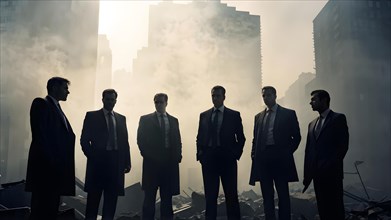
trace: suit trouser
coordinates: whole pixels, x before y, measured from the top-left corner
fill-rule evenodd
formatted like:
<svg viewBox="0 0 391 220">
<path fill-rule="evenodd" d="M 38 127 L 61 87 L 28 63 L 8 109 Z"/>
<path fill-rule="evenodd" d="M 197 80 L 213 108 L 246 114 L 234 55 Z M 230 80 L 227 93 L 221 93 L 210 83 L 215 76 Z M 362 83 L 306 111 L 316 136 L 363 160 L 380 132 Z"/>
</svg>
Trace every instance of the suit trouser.
<svg viewBox="0 0 391 220">
<path fill-rule="evenodd" d="M 100 155 L 99 161 L 100 163 L 95 171 L 100 173 L 99 180 L 88 190 L 86 210 L 86 220 L 95 220 L 97 217 L 99 208 L 99 204 L 103 193 L 103 199 L 102 220 L 110 220 L 114 219 L 116 208 L 118 196 L 118 151 L 108 151 Z"/>
<path fill-rule="evenodd" d="M 161 220 L 172 220 L 173 218 L 172 197 L 169 186 L 161 186 L 159 192 L 160 190 L 160 199 L 161 197 L 160 210 Z M 145 220 L 153 220 L 155 215 L 155 210 L 156 196 L 158 187 L 155 187 L 157 188 L 144 190 L 144 197 L 143 210 L 142 219 Z"/>
<path fill-rule="evenodd" d="M 220 179 L 222 184 L 225 196 L 226 203 L 227 217 L 228 220 L 236 220 L 240 219 L 240 208 L 238 199 L 237 186 L 237 164 L 236 159 L 231 156 L 224 151 L 228 150 L 223 148 L 208 149 L 205 153 L 204 157 L 201 161 L 202 165 L 202 170 L 204 187 L 206 202 L 206 209 L 205 220 L 215 220 L 217 216 L 217 200 L 219 191 Z"/>
<path fill-rule="evenodd" d="M 41 219 L 55 220 L 57 217 L 60 200 L 60 195 L 57 193 L 53 193 L 49 191 L 45 192 L 32 192 L 31 199 L 31 209 L 30 220 L 43 220 Z"/>
<path fill-rule="evenodd" d="M 314 188 L 316 196 L 319 215 L 321 220 L 341 220 L 345 219 L 345 215 L 343 197 L 343 178 L 318 177 L 320 176 L 314 178 Z"/>
<path fill-rule="evenodd" d="M 291 220 L 291 208 L 289 191 L 289 187 L 286 174 L 285 166 L 283 166 L 285 158 L 280 156 L 282 153 L 280 148 L 275 145 L 268 145 L 263 152 L 262 161 L 260 166 L 262 167 L 262 178 L 260 182 L 262 195 L 264 200 L 264 204 L 265 220 L 275 220 L 276 218 L 275 214 L 274 191 L 274 186 L 276 190 L 278 197 L 278 214 L 279 220 Z"/>
</svg>

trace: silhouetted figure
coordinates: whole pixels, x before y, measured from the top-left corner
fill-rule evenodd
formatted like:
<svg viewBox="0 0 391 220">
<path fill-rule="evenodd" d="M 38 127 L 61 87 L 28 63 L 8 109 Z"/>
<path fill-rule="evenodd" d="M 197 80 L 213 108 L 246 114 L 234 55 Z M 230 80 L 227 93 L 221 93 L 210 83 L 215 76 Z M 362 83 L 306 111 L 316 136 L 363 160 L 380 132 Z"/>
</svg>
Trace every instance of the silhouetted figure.
<svg viewBox="0 0 391 220">
<path fill-rule="evenodd" d="M 97 219 L 99 205 L 102 194 L 104 199 L 103 203 L 102 220 L 111 220 L 114 218 L 118 196 L 124 196 L 124 185 L 125 173 L 129 173 L 131 168 L 130 152 L 129 148 L 127 127 L 126 122 L 126 117 L 118 113 L 113 111 L 118 95 L 114 89 L 105 89 L 102 94 L 103 108 L 96 111 L 87 112 L 84 121 L 80 142 L 84 153 L 87 158 L 87 164 L 84 190 L 88 193 L 87 197 L 86 216 L 86 220 Z"/>
<path fill-rule="evenodd" d="M 165 111 L 168 103 L 168 96 L 163 93 L 159 93 L 154 96 L 154 100 L 156 111 L 152 113 L 140 117 L 139 125 L 137 135 L 137 141 L 143 160 L 142 187 L 145 196 L 144 198 L 142 220 L 153 220 L 155 215 L 155 205 L 157 191 L 159 187 L 161 201 L 160 206 L 160 210 L 161 220 L 173 220 L 172 196 L 180 194 L 179 164 L 182 159 L 182 146 L 178 119 L 170 115 Z"/>
<path fill-rule="evenodd" d="M 260 181 L 261 189 L 264 201 L 264 209 L 266 220 L 275 220 L 274 186 L 278 194 L 279 220 L 285 220 L 291 219 L 291 209 L 288 182 L 298 181 L 298 177 L 294 160 L 293 154 L 296 150 L 301 140 L 300 130 L 296 114 L 294 110 L 288 109 L 281 106 L 276 103 L 277 94 L 275 88 L 270 86 L 262 87 L 262 96 L 267 108 L 255 116 L 254 127 L 254 136 L 251 153 L 252 163 L 250 185 L 255 185 L 255 181 Z"/>
<path fill-rule="evenodd" d="M 48 96 L 44 98 L 35 98 L 32 104 L 30 112 L 30 120 L 32 135 L 32 141 L 29 152 L 26 182 L 26 191 L 32 192 L 30 220 L 56 219 L 61 195 L 73 196 L 75 193 L 75 175 L 74 154 L 75 136 L 69 122 L 60 107 L 59 101 L 66 101 L 69 93 L 68 88 L 69 80 L 59 77 L 54 77 L 48 80 L 47 85 Z"/>
<path fill-rule="evenodd" d="M 225 89 L 221 86 L 214 86 L 211 91 L 212 100 L 214 107 L 200 114 L 199 125 L 196 143 L 197 145 L 197 160 L 199 160 L 202 166 L 202 170 L 206 203 L 206 211 L 205 218 L 208 220 L 215 220 L 217 213 L 217 199 L 219 191 L 220 179 L 221 179 L 226 201 L 227 216 L 229 220 L 236 220 L 240 219 L 240 210 L 237 191 L 237 160 L 239 160 L 242 154 L 245 141 L 241 117 L 239 112 L 230 109 L 224 106 L 225 94 Z"/>
<path fill-rule="evenodd" d="M 334 112 L 329 108 L 330 98 L 328 92 L 321 90 L 316 90 L 311 93 L 311 100 L 310 104 L 313 110 L 319 112 L 320 116 L 309 123 L 305 155 L 304 174 L 304 178 L 303 182 L 304 186 L 303 193 L 308 187 L 313 179 L 316 196 L 318 209 L 321 220 L 343 220 L 345 217 L 344 213 L 343 192 L 343 161 L 348 149 L 349 136 L 346 118 L 344 114 Z"/>
</svg>

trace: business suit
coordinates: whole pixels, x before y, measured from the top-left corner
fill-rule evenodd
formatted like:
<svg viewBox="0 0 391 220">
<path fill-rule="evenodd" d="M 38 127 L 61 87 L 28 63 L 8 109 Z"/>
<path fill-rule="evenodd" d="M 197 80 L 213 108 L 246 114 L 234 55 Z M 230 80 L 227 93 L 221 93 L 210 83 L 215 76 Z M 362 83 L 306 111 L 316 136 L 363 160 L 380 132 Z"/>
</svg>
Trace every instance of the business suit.
<svg viewBox="0 0 391 220">
<path fill-rule="evenodd" d="M 227 214 L 228 219 L 240 219 L 240 210 L 237 192 L 237 160 L 239 160 L 242 154 L 245 141 L 240 113 L 223 106 L 224 107 L 222 114 L 223 116 L 218 136 L 220 144 L 215 145 L 211 145 L 211 141 L 213 133 L 212 116 L 214 108 L 208 110 L 200 114 L 198 132 L 196 140 L 197 150 L 197 160 L 199 160 L 202 166 L 202 170 L 206 201 L 206 219 L 216 219 L 217 211 L 217 198 L 219 189 L 220 177 L 222 183 L 226 200 Z"/>
<path fill-rule="evenodd" d="M 62 195 L 74 196 L 75 192 L 75 177 L 74 154 L 75 136 L 69 122 L 58 107 L 52 97 L 47 96 L 46 98 L 35 98 L 31 106 L 30 113 L 30 120 L 32 135 L 32 141 L 30 147 L 28 161 L 26 181 L 26 191 L 32 192 L 32 200 L 31 209 L 32 207 L 31 219 L 40 219 L 45 218 L 55 219 L 57 214 L 61 194 Z"/>
<path fill-rule="evenodd" d="M 109 136 L 109 129 L 104 110 L 100 109 L 101 110 L 87 112 L 84 121 L 80 142 L 84 153 L 87 158 L 87 164 L 84 189 L 88 194 L 86 212 L 86 219 L 96 219 L 99 204 L 102 192 L 104 193 L 103 219 L 112 219 L 115 213 L 117 197 L 124 195 L 124 190 L 125 170 L 130 169 L 131 165 L 130 154 L 126 121 L 126 117 L 116 112 L 113 113 L 115 119 L 116 141 L 117 149 L 109 150 L 107 148 Z"/>
<path fill-rule="evenodd" d="M 304 175 L 304 184 L 307 188 L 311 181 L 314 180 L 314 187 L 316 195 L 319 214 L 322 220 L 333 220 L 344 219 L 343 188 L 343 161 L 348 149 L 349 135 L 345 114 L 336 113 L 330 110 L 326 118 L 320 131 L 319 135 L 315 135 L 315 127 L 319 118 L 313 120 L 309 125 L 305 152 Z"/>
<path fill-rule="evenodd" d="M 290 202 L 288 182 L 298 181 L 298 177 L 294 160 L 293 154 L 297 149 L 301 139 L 300 130 L 295 111 L 276 105 L 275 117 L 273 127 L 273 133 L 274 145 L 262 146 L 261 139 L 268 134 L 266 130 L 262 125 L 266 117 L 266 109 L 255 116 L 254 127 L 254 135 L 251 154 L 252 159 L 252 163 L 250 179 L 250 185 L 255 185 L 255 181 L 260 181 L 262 192 L 264 199 L 264 206 L 266 219 L 275 219 L 274 208 L 274 194 L 273 181 L 277 191 L 279 200 L 279 219 L 290 219 Z"/>
<path fill-rule="evenodd" d="M 163 118 L 159 121 L 158 117 L 161 113 L 155 112 L 140 117 L 139 125 L 137 133 L 137 141 L 140 152 L 143 158 L 142 188 L 144 191 L 145 195 L 143 207 L 143 219 L 154 219 L 155 211 L 155 202 L 157 190 L 160 187 L 161 207 L 160 211 L 162 219 L 173 219 L 172 200 L 172 196 L 180 193 L 179 167 L 182 157 L 182 146 L 178 119 L 166 113 L 169 127 L 167 132 L 168 136 L 162 130 L 162 123 L 165 123 Z M 166 136 L 168 139 L 167 146 L 165 140 Z"/>
</svg>

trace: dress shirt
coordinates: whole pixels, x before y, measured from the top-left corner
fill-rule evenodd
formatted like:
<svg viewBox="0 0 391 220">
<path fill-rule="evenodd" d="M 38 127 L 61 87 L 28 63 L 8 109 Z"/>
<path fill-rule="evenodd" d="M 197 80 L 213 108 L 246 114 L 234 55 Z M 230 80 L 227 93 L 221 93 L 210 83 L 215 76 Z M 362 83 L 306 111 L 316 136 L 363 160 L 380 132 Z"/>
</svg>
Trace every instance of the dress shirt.
<svg viewBox="0 0 391 220">
<path fill-rule="evenodd" d="M 319 123 L 321 123 L 320 125 L 319 134 L 322 129 L 327 116 L 328 116 L 329 112 L 330 112 L 330 108 L 329 108 L 327 109 L 321 113 L 317 122 L 315 126 L 315 128 L 317 127 Z"/>
<path fill-rule="evenodd" d="M 163 115 L 163 117 L 165 125 L 165 147 L 168 148 L 169 148 L 169 134 L 170 128 L 169 121 L 167 115 L 167 113 L 166 112 L 162 113 L 157 112 L 156 111 L 159 122 L 159 126 L 160 125 L 162 124 L 161 119 L 162 118 L 161 115 Z"/>
<path fill-rule="evenodd" d="M 267 128 L 265 128 L 266 134 L 266 145 L 274 145 L 275 143 L 273 134 L 275 118 L 276 117 L 276 113 L 278 105 L 279 104 L 275 104 L 273 107 L 269 108 L 266 109 L 266 113 L 267 112 L 264 118 L 266 118 L 269 113 L 270 115 L 269 127 Z M 265 119 L 264 122 L 262 123 L 265 123 Z M 265 126 L 265 124 L 262 125 Z"/>
<path fill-rule="evenodd" d="M 220 133 L 221 127 L 223 120 L 225 106 L 223 105 L 218 108 L 213 107 L 213 111 L 211 119 L 212 124 L 214 119 L 214 118 L 216 114 L 216 109 L 220 110 L 219 111 L 219 113 L 217 125 L 217 146 L 220 146 L 221 144 L 220 137 Z M 212 138 L 209 143 L 210 147 L 212 144 Z"/>
<path fill-rule="evenodd" d="M 109 115 L 109 111 L 104 108 L 103 109 L 103 110 L 106 122 L 107 128 L 109 128 L 109 121 L 108 117 L 112 117 L 113 122 L 114 126 L 114 137 L 115 143 L 114 145 L 116 146 L 109 146 L 109 141 L 108 141 L 106 149 L 109 150 L 117 150 L 118 148 L 117 139 L 116 122 L 114 114 L 114 111 L 111 111 L 112 115 Z"/>
</svg>

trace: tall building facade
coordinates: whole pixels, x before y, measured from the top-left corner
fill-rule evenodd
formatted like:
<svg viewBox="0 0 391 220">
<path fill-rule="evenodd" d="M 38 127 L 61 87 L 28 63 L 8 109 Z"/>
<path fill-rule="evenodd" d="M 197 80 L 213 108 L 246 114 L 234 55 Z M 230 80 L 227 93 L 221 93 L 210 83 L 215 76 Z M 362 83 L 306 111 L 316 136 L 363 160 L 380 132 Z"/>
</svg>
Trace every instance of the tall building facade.
<svg viewBox="0 0 391 220">
<path fill-rule="evenodd" d="M 149 25 L 148 46 L 138 51 L 137 58 L 133 60 L 132 80 L 130 85 L 133 95 L 130 99 L 135 107 L 130 115 L 137 116 L 132 123 L 137 125 L 139 116 L 153 110 L 153 95 L 158 92 L 166 92 L 169 97 L 168 111 L 180 118 L 181 130 L 183 130 L 182 140 L 184 148 L 184 160 L 189 161 L 182 170 L 199 166 L 195 160 L 194 153 L 195 139 L 199 113 L 212 106 L 210 95 L 211 88 L 216 85 L 223 85 L 226 89 L 226 105 L 242 112 L 247 117 L 242 119 L 245 125 L 253 125 L 253 117 L 258 109 L 259 101 L 253 97 L 259 93 L 262 78 L 261 59 L 260 16 L 237 10 L 218 1 L 195 1 L 185 4 L 180 4 L 167 1 L 149 7 Z M 183 186 L 187 185 L 188 178 L 185 176 L 193 174 L 183 174 Z M 242 179 L 247 179 L 248 171 L 246 170 Z M 247 180 L 238 184 L 248 185 Z M 251 148 L 247 146 L 244 154 Z"/>
<path fill-rule="evenodd" d="M 361 174 L 366 184 L 391 194 L 391 145 L 390 114 L 391 100 L 390 95 L 391 89 L 390 85 L 391 69 L 391 2 L 386 0 L 346 1 L 330 0 L 313 21 L 316 71 L 316 79 L 307 86 L 309 91 L 316 88 L 324 88 L 331 92 L 331 107 L 346 114 L 350 131 L 350 148 L 345 163 L 345 170 L 352 171 L 354 161 L 364 161 L 364 164 L 360 165 Z M 345 181 L 359 181 L 357 176 L 347 176 Z"/>
<path fill-rule="evenodd" d="M 62 106 L 75 130 L 76 134 L 80 128 L 84 116 L 78 112 L 82 109 L 86 110 L 93 107 L 94 88 L 96 69 L 97 45 L 99 9 L 99 2 L 95 1 L 17 1 L 1 1 L 1 30 L 0 34 L 1 40 L 1 69 L 0 73 L 1 81 L 0 118 L 1 135 L 0 150 L 0 166 L 1 182 L 17 181 L 25 178 L 26 164 L 31 137 L 29 125 L 29 108 L 34 97 L 46 95 L 46 83 L 49 78 L 56 75 L 68 78 L 71 82 L 69 101 Z"/>
<path fill-rule="evenodd" d="M 95 91 L 95 107 L 97 108 L 102 106 L 102 92 L 104 89 L 111 88 L 112 86 L 112 52 L 110 47 L 110 43 L 106 35 L 99 35 L 98 37 L 98 41 L 97 64 L 96 76 Z"/>
</svg>

